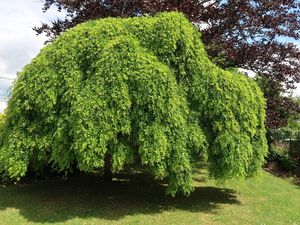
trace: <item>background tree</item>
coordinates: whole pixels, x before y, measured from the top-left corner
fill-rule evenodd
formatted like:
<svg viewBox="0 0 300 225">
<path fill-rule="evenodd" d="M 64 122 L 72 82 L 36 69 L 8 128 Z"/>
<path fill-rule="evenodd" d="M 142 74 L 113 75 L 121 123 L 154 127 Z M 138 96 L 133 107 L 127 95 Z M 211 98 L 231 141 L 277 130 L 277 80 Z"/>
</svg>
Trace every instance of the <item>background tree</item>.
<svg viewBox="0 0 300 225">
<path fill-rule="evenodd" d="M 253 175 L 260 171 L 267 150 L 264 124 L 265 114 L 265 102 L 261 91 L 254 81 L 242 75 L 223 70 L 211 62 L 207 56 L 197 30 L 181 13 L 163 13 L 153 17 L 147 17 L 127 19 L 115 19 L 111 18 L 83 23 L 64 33 L 51 44 L 46 46 L 40 53 L 19 75 L 9 100 L 4 123 L 0 128 L 0 175 L 12 179 L 20 178 L 26 174 L 29 167 L 38 171 L 49 165 L 56 171 L 68 172 L 74 168 L 84 171 L 107 168 L 107 164 L 111 165 L 110 170 L 117 171 L 123 169 L 124 165 L 140 164 L 158 179 L 168 178 L 168 192 L 173 195 L 178 192 L 189 194 L 192 190 L 192 176 L 194 162 L 204 161 L 208 163 L 210 175 L 215 179 L 243 178 Z"/>
<path fill-rule="evenodd" d="M 252 70 L 260 77 L 266 79 L 269 86 L 264 91 L 267 102 L 267 116 L 266 125 L 270 128 L 275 128 L 286 125 L 288 116 L 300 112 L 299 105 L 282 96 L 281 94 L 295 88 L 295 83 L 299 82 L 300 76 L 300 51 L 294 44 L 279 42 L 280 38 L 285 37 L 299 40 L 300 24 L 300 0 L 229 0 L 225 1 L 217 0 L 186 0 L 182 1 L 174 0 L 75 0 L 45 0 L 43 11 L 47 11 L 52 5 L 58 6 L 58 10 L 66 10 L 67 14 L 65 19 L 53 21 L 52 24 L 43 24 L 39 27 L 33 28 L 39 33 L 45 33 L 51 41 L 67 29 L 87 20 L 106 17 L 131 17 L 140 14 L 154 14 L 161 11 L 172 11 L 177 10 L 183 12 L 192 22 L 203 25 L 207 28 L 202 29 L 202 38 L 210 58 L 222 68 L 231 67 L 237 67 Z"/>
</svg>

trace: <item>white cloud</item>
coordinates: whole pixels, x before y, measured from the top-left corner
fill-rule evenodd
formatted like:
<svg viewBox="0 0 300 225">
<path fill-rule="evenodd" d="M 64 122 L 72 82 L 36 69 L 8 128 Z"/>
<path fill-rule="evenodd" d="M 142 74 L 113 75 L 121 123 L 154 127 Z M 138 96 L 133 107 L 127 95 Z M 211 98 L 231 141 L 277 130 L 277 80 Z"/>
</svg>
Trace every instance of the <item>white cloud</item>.
<svg viewBox="0 0 300 225">
<path fill-rule="evenodd" d="M 32 29 L 33 26 L 39 23 L 41 14 L 37 11 L 41 11 L 42 4 L 38 1 L 27 1 L 15 0 L 13 1 L 0 1 L 0 20 L 5 22 L 0 23 L 0 61 L 2 66 L 0 72 L 3 75 L 13 76 L 19 70 L 26 64 L 30 61 L 30 55 L 34 54 L 34 56 L 43 45 L 44 38 L 36 36 L 34 31 Z"/>
<path fill-rule="evenodd" d="M 300 88 L 299 84 L 298 84 L 296 89 L 293 91 L 293 95 L 299 97 L 300 97 Z"/>
<path fill-rule="evenodd" d="M 7 102 L 3 101 L 0 101 L 0 113 L 3 112 L 7 105 Z"/>
<path fill-rule="evenodd" d="M 248 76 L 248 77 L 253 78 L 257 75 L 256 74 L 254 71 L 241 68 L 239 68 L 239 72 L 243 73 Z"/>
</svg>

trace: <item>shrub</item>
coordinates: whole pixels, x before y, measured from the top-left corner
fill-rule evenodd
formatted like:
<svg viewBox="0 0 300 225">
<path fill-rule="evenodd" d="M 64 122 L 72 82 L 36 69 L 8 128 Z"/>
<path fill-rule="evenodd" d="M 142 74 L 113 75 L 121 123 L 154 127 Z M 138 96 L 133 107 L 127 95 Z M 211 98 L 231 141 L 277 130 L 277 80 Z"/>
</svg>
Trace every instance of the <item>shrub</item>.
<svg viewBox="0 0 300 225">
<path fill-rule="evenodd" d="M 29 165 L 37 169 L 42 165 L 51 165 L 54 170 L 67 172 L 76 167 L 83 171 L 91 171 L 104 167 L 107 156 L 111 159 L 111 171 L 120 171 L 124 165 L 141 162 L 157 179 L 168 178 L 169 183 L 168 192 L 173 195 L 177 192 L 190 193 L 192 189 L 192 160 L 203 160 L 207 154 L 210 176 L 217 179 L 242 178 L 256 174 L 263 162 L 267 149 L 266 145 L 264 121 L 265 117 L 265 102 L 262 94 L 255 82 L 241 75 L 222 70 L 213 64 L 208 58 L 197 30 L 181 13 L 163 13 L 153 17 L 118 19 L 110 18 L 86 22 L 66 32 L 54 42 L 42 49 L 40 53 L 19 75 L 7 107 L 7 119 L 4 125 L 4 139 L 1 145 L 0 157 L 2 175 L 15 180 L 25 175 Z"/>
<path fill-rule="evenodd" d="M 287 171 L 291 171 L 297 168 L 298 163 L 297 162 L 289 153 L 289 151 L 285 147 L 272 144 L 270 149 L 269 152 L 268 157 L 269 161 L 273 161 L 277 162 L 278 166 L 283 170 Z"/>
</svg>

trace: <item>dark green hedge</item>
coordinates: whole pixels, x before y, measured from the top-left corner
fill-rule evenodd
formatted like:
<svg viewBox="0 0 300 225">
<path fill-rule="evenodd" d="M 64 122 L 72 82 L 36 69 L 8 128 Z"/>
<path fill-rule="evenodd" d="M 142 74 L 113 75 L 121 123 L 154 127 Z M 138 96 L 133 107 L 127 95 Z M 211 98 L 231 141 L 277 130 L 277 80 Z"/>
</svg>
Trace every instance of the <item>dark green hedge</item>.
<svg viewBox="0 0 300 225">
<path fill-rule="evenodd" d="M 76 166 L 83 171 L 91 171 L 104 166 L 105 155 L 109 154 L 112 159 L 112 171 L 120 171 L 125 164 L 140 162 L 151 171 L 157 179 L 168 177 L 169 183 L 168 192 L 173 195 L 178 191 L 188 194 L 192 189 L 192 160 L 207 158 L 211 176 L 218 179 L 249 176 L 258 172 L 262 164 L 267 150 L 264 125 L 265 113 L 265 103 L 261 92 L 255 82 L 241 75 L 225 71 L 212 64 L 205 51 L 198 30 L 180 13 L 163 13 L 153 17 L 147 17 L 124 19 L 109 18 L 84 23 L 66 32 L 54 42 L 42 49 L 40 53 L 19 75 L 6 111 L 6 120 L 1 129 L 0 173 L 7 178 L 17 179 L 25 175 L 29 165 L 38 171 L 43 166 L 51 164 L 54 170 L 67 172 Z"/>
</svg>

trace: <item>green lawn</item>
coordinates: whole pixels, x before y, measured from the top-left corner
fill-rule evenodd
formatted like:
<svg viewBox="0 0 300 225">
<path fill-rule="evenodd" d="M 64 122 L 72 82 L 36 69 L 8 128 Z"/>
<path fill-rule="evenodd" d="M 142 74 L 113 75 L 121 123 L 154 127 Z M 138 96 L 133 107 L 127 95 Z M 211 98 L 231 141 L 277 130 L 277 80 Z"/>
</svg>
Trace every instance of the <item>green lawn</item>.
<svg viewBox="0 0 300 225">
<path fill-rule="evenodd" d="M 166 224 L 174 225 L 179 224 L 270 224 L 280 224 L 284 225 L 295 224 L 300 224 L 300 187 L 292 184 L 287 181 L 265 173 L 260 181 L 252 179 L 241 183 L 228 184 L 221 186 L 216 185 L 213 181 L 206 181 L 206 175 L 199 173 L 195 178 L 195 192 L 188 198 L 181 196 L 174 198 L 164 196 L 165 186 L 157 184 L 140 174 L 129 177 L 124 175 L 110 184 L 103 183 L 100 177 L 95 175 L 74 177 L 67 180 L 50 180 L 5 187 L 0 187 L 0 224 L 10 225 L 43 224 L 105 224 L 153 224 L 157 225 Z"/>
</svg>

